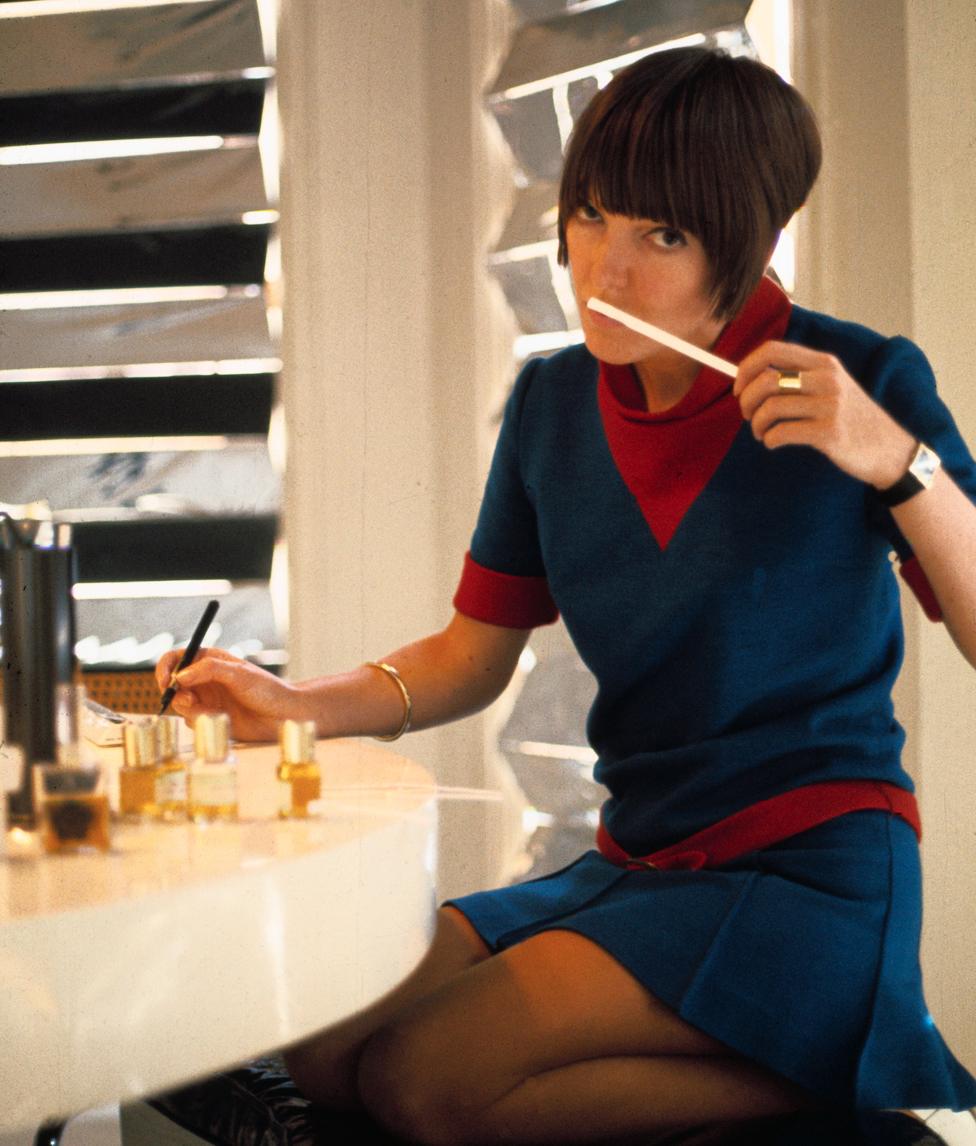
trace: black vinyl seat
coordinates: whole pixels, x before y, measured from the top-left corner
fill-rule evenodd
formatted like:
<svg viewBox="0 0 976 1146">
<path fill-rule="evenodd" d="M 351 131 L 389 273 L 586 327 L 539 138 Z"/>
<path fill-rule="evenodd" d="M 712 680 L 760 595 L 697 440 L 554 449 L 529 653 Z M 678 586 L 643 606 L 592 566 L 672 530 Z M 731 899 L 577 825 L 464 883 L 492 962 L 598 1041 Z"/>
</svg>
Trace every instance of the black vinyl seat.
<svg viewBox="0 0 976 1146">
<path fill-rule="evenodd" d="M 392 1146 L 405 1141 L 383 1130 L 363 1114 L 331 1112 L 309 1102 L 298 1091 L 279 1059 L 270 1056 L 146 1101 L 155 1112 L 212 1146 Z M 806 1113 L 739 1124 L 734 1127 L 704 1127 L 649 1139 L 647 1146 L 716 1146 L 727 1143 L 731 1146 L 946 1146 L 941 1136 L 913 1118 L 894 1111 L 864 1112 Z M 142 1146 L 126 1135 L 123 1117 L 123 1146 Z"/>
</svg>

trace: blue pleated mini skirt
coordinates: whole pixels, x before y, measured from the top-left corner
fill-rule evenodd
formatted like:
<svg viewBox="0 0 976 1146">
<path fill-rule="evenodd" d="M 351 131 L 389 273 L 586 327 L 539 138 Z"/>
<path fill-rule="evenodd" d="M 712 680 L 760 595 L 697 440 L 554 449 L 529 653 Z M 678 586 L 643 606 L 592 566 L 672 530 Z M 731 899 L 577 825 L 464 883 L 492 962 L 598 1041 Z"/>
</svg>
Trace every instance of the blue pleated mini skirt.
<svg viewBox="0 0 976 1146">
<path fill-rule="evenodd" d="M 570 929 L 599 944 L 655 995 L 692 1025 L 838 1106 L 858 1109 L 927 1108 L 969 1109 L 976 1105 L 976 1080 L 952 1055 L 925 1006 L 919 960 L 922 892 L 918 842 L 909 824 L 885 811 L 853 812 L 716 869 L 693 871 L 627 871 L 592 850 L 564 869 L 546 877 L 452 900 L 492 950 L 499 951 L 547 929 Z"/>
</svg>

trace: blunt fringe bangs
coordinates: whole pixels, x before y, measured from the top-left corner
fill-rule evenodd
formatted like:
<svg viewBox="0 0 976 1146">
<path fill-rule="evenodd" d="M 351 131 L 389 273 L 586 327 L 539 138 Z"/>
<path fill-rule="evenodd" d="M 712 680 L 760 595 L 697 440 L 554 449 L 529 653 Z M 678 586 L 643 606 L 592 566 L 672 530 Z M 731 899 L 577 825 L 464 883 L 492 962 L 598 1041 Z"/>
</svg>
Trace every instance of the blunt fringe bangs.
<svg viewBox="0 0 976 1146">
<path fill-rule="evenodd" d="M 712 270 L 711 295 L 716 316 L 729 319 L 740 309 L 761 278 L 780 230 L 806 200 L 820 169 L 821 141 L 813 112 L 799 93 L 769 68 L 753 60 L 706 48 L 683 48 L 651 54 L 631 65 L 593 98 L 576 123 L 566 154 L 560 188 L 558 230 L 560 264 L 567 264 L 566 225 L 578 209 L 588 202 L 609 213 L 651 219 L 694 234 L 702 242 Z"/>
</svg>

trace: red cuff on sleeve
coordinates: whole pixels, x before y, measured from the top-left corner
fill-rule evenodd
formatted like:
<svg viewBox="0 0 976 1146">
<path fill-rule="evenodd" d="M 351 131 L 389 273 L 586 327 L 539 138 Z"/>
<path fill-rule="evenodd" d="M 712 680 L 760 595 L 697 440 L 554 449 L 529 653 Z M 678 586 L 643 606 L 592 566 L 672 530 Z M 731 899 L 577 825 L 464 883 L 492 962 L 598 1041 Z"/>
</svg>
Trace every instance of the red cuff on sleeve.
<svg viewBox="0 0 976 1146">
<path fill-rule="evenodd" d="M 465 556 L 461 578 L 453 603 L 457 611 L 476 620 L 511 628 L 531 628 L 556 621 L 559 614 L 550 594 L 546 578 L 513 575 L 496 572 L 479 565 L 468 552 Z"/>
<path fill-rule="evenodd" d="M 899 572 L 901 576 L 911 589 L 929 620 L 937 622 L 943 619 L 942 611 L 924 571 L 917 558 L 913 556 L 899 564 Z"/>
</svg>

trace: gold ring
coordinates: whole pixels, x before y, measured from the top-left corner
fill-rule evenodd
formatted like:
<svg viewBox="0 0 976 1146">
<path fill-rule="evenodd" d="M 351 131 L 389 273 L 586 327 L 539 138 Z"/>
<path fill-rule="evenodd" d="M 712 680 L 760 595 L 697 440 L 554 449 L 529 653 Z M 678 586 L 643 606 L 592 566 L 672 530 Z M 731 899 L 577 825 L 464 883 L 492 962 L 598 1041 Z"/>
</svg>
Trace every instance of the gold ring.
<svg viewBox="0 0 976 1146">
<path fill-rule="evenodd" d="M 779 391 L 791 391 L 795 392 L 802 391 L 802 377 L 800 373 L 780 373 L 778 379 L 777 384 Z"/>
</svg>

